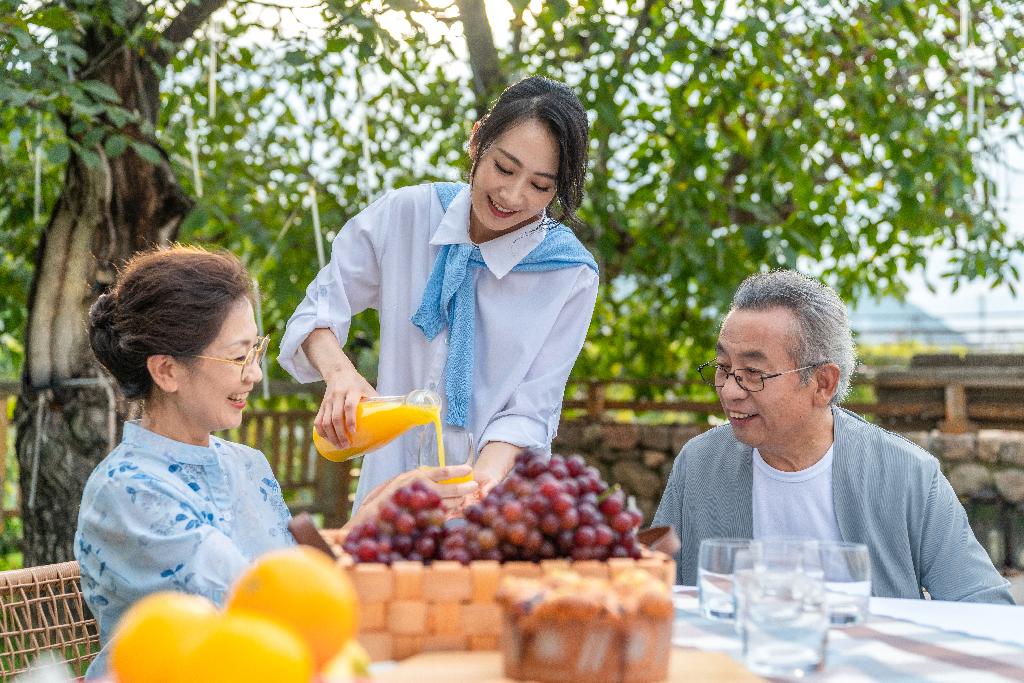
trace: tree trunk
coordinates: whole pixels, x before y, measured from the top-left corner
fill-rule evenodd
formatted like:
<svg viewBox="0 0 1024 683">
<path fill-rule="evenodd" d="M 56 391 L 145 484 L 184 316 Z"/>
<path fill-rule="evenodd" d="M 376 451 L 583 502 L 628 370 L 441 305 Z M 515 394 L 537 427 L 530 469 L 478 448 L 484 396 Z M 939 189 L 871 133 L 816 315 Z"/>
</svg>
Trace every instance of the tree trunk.
<svg viewBox="0 0 1024 683">
<path fill-rule="evenodd" d="M 68 161 L 64 186 L 38 248 L 29 300 L 25 364 L 15 418 L 24 532 L 23 546 L 25 567 L 73 559 L 72 544 L 83 486 L 90 472 L 116 442 L 126 406 L 115 401 L 88 344 L 87 318 L 89 306 L 113 281 L 118 267 L 137 250 L 173 240 L 192 203 L 175 180 L 166 156 L 156 167 L 130 151 L 108 159 L 99 144 L 100 164 L 91 168 L 74 153 Z M 122 47 L 90 77 L 107 83 L 117 91 L 125 108 L 134 110 L 155 124 L 159 107 L 158 82 L 151 65 L 135 51 Z M 87 35 L 88 54 L 100 54 L 110 43 Z M 139 131 L 125 130 L 120 133 L 139 139 Z"/>
<path fill-rule="evenodd" d="M 487 111 L 490 98 L 506 85 L 506 80 L 501 68 L 500 60 L 494 44 L 492 31 L 490 27 L 483 0 L 458 0 L 457 4 L 466 39 L 473 79 L 474 91 L 476 95 L 478 116 L 483 116 Z"/>
</svg>

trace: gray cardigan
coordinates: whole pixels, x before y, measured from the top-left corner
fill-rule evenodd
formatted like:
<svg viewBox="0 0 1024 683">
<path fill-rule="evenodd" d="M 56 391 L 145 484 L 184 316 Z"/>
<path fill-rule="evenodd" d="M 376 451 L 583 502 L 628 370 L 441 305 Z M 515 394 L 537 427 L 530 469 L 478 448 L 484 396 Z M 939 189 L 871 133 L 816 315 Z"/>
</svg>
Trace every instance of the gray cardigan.
<svg viewBox="0 0 1024 683">
<path fill-rule="evenodd" d="M 920 599 L 923 586 L 934 599 L 1014 604 L 1006 580 L 1001 577 L 970 528 L 964 509 L 940 469 L 936 458 L 904 438 L 880 428 L 843 409 L 834 407 L 833 503 L 843 541 L 864 543 L 870 548 L 873 596 Z M 695 585 L 698 549 L 701 539 L 713 537 L 752 537 L 752 448 L 737 441 L 729 424 L 712 429 L 686 443 L 677 457 L 655 518 L 655 524 L 670 524 L 679 532 L 682 547 L 676 558 L 678 583 Z"/>
</svg>

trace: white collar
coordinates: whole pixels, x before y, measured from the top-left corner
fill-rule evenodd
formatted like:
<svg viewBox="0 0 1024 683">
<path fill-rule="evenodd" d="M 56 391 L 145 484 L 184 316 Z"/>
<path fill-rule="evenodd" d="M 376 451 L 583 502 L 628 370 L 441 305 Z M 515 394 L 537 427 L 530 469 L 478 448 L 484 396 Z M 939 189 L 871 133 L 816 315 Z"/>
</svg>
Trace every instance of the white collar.
<svg viewBox="0 0 1024 683">
<path fill-rule="evenodd" d="M 778 470 L 767 463 L 761 455 L 758 449 L 754 448 L 752 452 L 753 461 L 756 468 L 766 475 L 775 480 L 792 483 L 803 482 L 820 475 L 827 471 L 831 471 L 834 459 L 834 441 L 823 456 L 815 463 L 804 469 L 793 472 Z"/>
<path fill-rule="evenodd" d="M 547 229 L 542 220 L 538 219 L 512 232 L 478 245 L 488 270 L 499 280 L 509 272 L 545 238 Z M 453 200 L 430 240 L 430 244 L 437 246 L 452 244 L 472 244 L 469 235 L 469 222 L 471 203 L 470 186 L 461 190 Z"/>
</svg>

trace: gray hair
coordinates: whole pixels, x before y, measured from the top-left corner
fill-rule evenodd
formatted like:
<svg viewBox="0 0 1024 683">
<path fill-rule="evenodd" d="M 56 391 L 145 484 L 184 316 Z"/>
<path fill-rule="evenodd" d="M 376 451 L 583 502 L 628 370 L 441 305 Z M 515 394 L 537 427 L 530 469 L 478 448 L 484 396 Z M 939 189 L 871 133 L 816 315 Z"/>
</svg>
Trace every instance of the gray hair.
<svg viewBox="0 0 1024 683">
<path fill-rule="evenodd" d="M 789 353 L 798 367 L 812 364 L 833 363 L 839 367 L 840 376 L 836 390 L 831 400 L 832 405 L 840 403 L 849 393 L 852 375 L 856 367 L 856 355 L 846 307 L 835 291 L 815 279 L 790 270 L 776 270 L 749 276 L 741 284 L 734 295 L 730 310 L 751 310 L 762 311 L 778 307 L 786 308 L 795 316 L 799 330 L 795 347 Z M 809 381 L 813 367 L 800 373 L 805 384 Z"/>
</svg>

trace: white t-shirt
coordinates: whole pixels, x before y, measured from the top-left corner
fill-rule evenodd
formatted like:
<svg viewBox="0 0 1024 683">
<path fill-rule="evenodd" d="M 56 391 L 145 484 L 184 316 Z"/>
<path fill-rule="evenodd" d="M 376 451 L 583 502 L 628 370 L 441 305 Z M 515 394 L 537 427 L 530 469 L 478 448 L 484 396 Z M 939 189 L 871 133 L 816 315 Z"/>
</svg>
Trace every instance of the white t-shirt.
<svg viewBox="0 0 1024 683">
<path fill-rule="evenodd" d="M 415 389 L 432 388 L 444 399 L 444 368 L 447 358 L 446 329 L 429 342 L 410 319 L 419 306 L 437 254 L 444 244 L 469 243 L 470 192 L 465 187 L 444 212 L 432 183 L 391 190 L 346 223 L 332 243 L 331 260 L 307 288 L 305 297 L 289 320 L 281 344 L 279 362 L 298 382 L 321 380 L 300 346 L 314 328 L 330 328 L 343 345 L 347 339 L 352 316 L 369 308 L 378 310 L 380 321 L 380 349 L 376 390 L 382 395 L 403 395 Z M 547 229 L 534 223 L 479 245 L 486 268 L 471 269 L 476 291 L 473 389 L 466 429 L 472 433 L 479 449 L 492 440 L 548 451 L 557 428 L 567 378 L 582 347 L 589 326 L 598 290 L 598 275 L 585 265 L 543 272 L 511 271 L 544 237 Z M 375 486 L 418 466 L 418 434 L 409 433 L 363 459 L 356 504 Z"/>
<path fill-rule="evenodd" d="M 834 508 L 832 486 L 832 467 L 835 447 L 831 446 L 825 455 L 811 467 L 795 472 L 786 472 L 775 469 L 765 462 L 757 449 L 753 450 L 752 505 L 754 538 L 789 537 L 842 541 Z"/>
</svg>

